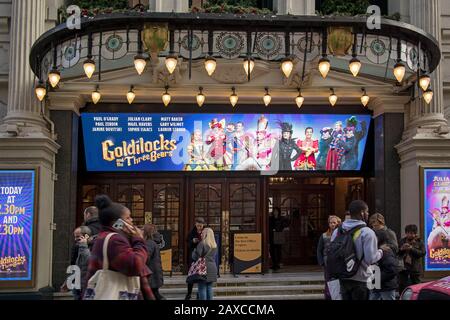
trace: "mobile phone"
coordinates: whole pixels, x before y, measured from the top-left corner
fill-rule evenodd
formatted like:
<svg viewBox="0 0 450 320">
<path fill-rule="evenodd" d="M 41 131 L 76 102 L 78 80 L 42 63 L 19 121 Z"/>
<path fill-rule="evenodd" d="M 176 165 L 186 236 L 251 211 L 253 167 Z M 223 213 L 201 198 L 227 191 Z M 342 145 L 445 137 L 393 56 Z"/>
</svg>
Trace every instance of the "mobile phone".
<svg viewBox="0 0 450 320">
<path fill-rule="evenodd" d="M 123 230 L 124 225 L 126 224 L 125 221 L 121 220 L 123 219 L 119 219 L 113 224 L 113 228 L 119 230 Z"/>
</svg>

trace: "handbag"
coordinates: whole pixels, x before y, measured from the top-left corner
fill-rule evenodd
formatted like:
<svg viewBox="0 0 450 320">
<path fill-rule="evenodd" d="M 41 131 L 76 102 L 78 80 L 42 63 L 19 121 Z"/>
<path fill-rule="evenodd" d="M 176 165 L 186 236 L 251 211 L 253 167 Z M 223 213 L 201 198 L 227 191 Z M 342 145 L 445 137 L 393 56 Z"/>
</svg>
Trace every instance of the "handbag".
<svg viewBox="0 0 450 320">
<path fill-rule="evenodd" d="M 110 238 L 118 233 L 110 233 L 105 238 L 103 246 L 103 268 L 99 270 L 89 279 L 85 295 L 84 300 L 137 300 L 140 292 L 140 276 L 129 277 L 119 272 L 109 270 L 109 262 L 107 253 L 108 245 Z"/>
<path fill-rule="evenodd" d="M 207 280 L 207 268 L 206 261 L 205 257 L 209 252 L 202 256 L 191 264 L 186 281 L 188 283 L 195 283 L 202 282 Z"/>
</svg>

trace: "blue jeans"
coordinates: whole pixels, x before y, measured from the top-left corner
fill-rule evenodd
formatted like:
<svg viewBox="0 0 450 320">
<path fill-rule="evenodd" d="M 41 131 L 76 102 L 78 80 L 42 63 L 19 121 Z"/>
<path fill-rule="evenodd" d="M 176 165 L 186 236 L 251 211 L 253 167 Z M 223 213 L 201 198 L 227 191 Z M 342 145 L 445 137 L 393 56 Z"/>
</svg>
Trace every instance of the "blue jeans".
<svg viewBox="0 0 450 320">
<path fill-rule="evenodd" d="M 371 291 L 370 294 L 370 300 L 386 300 L 384 301 L 393 300 L 397 300 L 395 299 L 396 295 L 396 291 L 394 290 L 390 290 L 392 291 L 377 292 L 379 291 Z"/>
<path fill-rule="evenodd" d="M 211 282 L 199 282 L 198 285 L 198 296 L 199 300 L 213 300 L 213 283 Z"/>
</svg>

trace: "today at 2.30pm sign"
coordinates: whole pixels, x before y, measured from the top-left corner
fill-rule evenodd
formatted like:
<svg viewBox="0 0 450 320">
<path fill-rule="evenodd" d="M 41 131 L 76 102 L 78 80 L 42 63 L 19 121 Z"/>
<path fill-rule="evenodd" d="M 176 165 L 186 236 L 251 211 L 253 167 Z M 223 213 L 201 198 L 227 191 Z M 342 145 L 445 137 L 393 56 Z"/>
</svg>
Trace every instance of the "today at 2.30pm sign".
<svg viewBox="0 0 450 320">
<path fill-rule="evenodd" d="M 0 170 L 0 286 L 8 286 L 8 282 L 25 282 L 32 281 L 33 277 L 33 258 L 35 206 L 35 180 L 36 172 L 33 170 Z"/>
<path fill-rule="evenodd" d="M 83 132 L 87 170 L 99 172 L 130 171 L 292 171 L 357 171 L 361 169 L 371 119 L 371 115 L 333 114 L 158 114 L 128 113 L 85 113 L 81 115 Z"/>
<path fill-rule="evenodd" d="M 423 194 L 424 222 L 425 236 L 426 246 L 425 271 L 450 271 L 450 177 L 450 169 L 424 169 L 423 174 L 424 190 Z"/>
</svg>

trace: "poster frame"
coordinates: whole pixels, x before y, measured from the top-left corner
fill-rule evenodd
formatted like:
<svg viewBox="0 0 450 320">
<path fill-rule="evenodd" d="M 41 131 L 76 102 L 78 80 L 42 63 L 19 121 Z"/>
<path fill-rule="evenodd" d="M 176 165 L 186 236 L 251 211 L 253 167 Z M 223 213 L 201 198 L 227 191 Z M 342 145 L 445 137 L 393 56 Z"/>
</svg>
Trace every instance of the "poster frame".
<svg viewBox="0 0 450 320">
<path fill-rule="evenodd" d="M 427 249 L 425 223 L 425 200 L 424 202 L 425 192 L 424 186 L 425 180 L 425 170 L 431 169 L 434 170 L 446 170 L 450 171 L 450 167 L 446 167 L 441 165 L 428 165 L 424 166 L 419 166 L 420 200 L 420 234 L 424 243 L 425 251 L 427 255 Z M 448 276 L 450 271 L 437 270 L 435 271 L 430 270 L 426 271 L 426 261 L 424 256 L 423 261 L 423 273 L 425 278 L 442 278 Z"/>
<path fill-rule="evenodd" d="M 0 280 L 0 289 L 31 289 L 35 287 L 37 275 L 36 276 L 37 266 L 37 249 L 38 219 L 39 211 L 38 213 L 39 203 L 39 195 L 40 167 L 28 167 L 10 168 L 0 166 L 0 172 L 5 171 L 34 171 L 34 206 L 33 221 L 32 225 L 34 229 L 32 239 L 32 252 L 31 252 L 33 259 L 32 258 L 31 275 L 31 280 L 22 280 L 4 281 Z"/>
<path fill-rule="evenodd" d="M 261 232 L 256 232 L 238 231 L 234 231 L 232 232 L 231 233 L 232 245 L 231 249 L 233 254 L 232 255 L 231 265 L 232 273 L 235 276 L 240 275 L 247 276 L 260 274 L 264 274 L 264 256 L 263 237 L 263 233 Z M 261 271 L 259 272 L 245 273 L 236 273 L 235 270 L 235 235 L 238 234 L 252 234 L 261 235 Z"/>
</svg>

